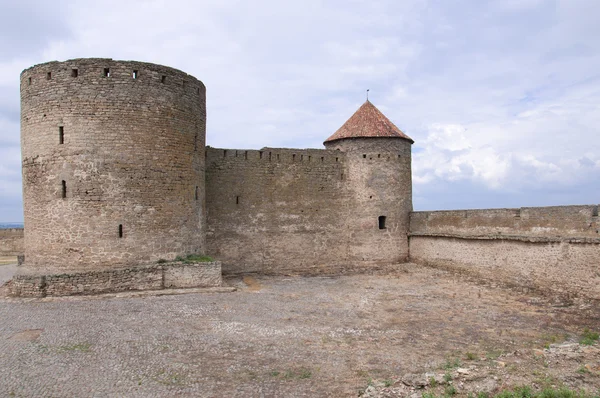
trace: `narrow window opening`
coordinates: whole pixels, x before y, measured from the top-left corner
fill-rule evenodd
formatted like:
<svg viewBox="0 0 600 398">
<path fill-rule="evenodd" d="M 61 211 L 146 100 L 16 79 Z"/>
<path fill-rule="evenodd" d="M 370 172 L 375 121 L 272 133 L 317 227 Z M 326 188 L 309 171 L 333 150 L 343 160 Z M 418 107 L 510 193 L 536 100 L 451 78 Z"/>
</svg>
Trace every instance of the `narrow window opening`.
<svg viewBox="0 0 600 398">
<path fill-rule="evenodd" d="M 52 77 L 51 72 L 47 72 L 47 80 L 51 80 Z"/>
<path fill-rule="evenodd" d="M 262 151 L 259 151 L 259 159 L 262 159 L 263 153 Z"/>
<path fill-rule="evenodd" d="M 363 154 L 363 158 L 366 158 L 367 155 L 365 154 Z"/>
<path fill-rule="evenodd" d="M 338 162 L 338 157 L 337 158 L 336 156 L 335 161 Z"/>
<path fill-rule="evenodd" d="M 194 197 L 195 195 L 195 200 L 198 200 L 198 186 L 196 186 L 195 189 L 195 193 Z"/>
<path fill-rule="evenodd" d="M 401 155 L 398 155 L 399 160 L 401 157 Z"/>
<path fill-rule="evenodd" d="M 71 77 L 75 77 L 74 78 L 78 77 L 78 69 L 72 69 L 71 73 Z"/>
<path fill-rule="evenodd" d="M 62 186 L 62 195 L 61 193 L 62 198 L 66 198 L 67 196 L 67 190 L 66 181 L 64 180 L 63 179 L 61 184 Z"/>
<path fill-rule="evenodd" d="M 224 158 L 227 157 L 227 150 L 224 150 L 223 152 L 223 156 Z"/>
<path fill-rule="evenodd" d="M 276 155 L 278 162 L 280 159 L 280 155 L 278 154 Z"/>
<path fill-rule="evenodd" d="M 166 81 L 166 76 L 164 75 L 162 75 L 161 79 L 161 83 L 165 83 Z"/>
<path fill-rule="evenodd" d="M 59 126 L 59 144 L 64 144 L 64 128 L 63 126 Z"/>
<path fill-rule="evenodd" d="M 32 81 L 32 79 L 30 76 L 28 79 L 28 85 L 31 85 Z"/>
<path fill-rule="evenodd" d="M 324 157 L 321 157 L 321 162 L 324 162 Z"/>
<path fill-rule="evenodd" d="M 592 212 L 592 216 L 594 217 L 598 217 L 599 213 L 599 208 L 598 206 L 594 206 Z"/>
<path fill-rule="evenodd" d="M 118 232 L 119 238 L 123 238 L 123 225 L 121 224 L 119 224 L 118 228 Z"/>
<path fill-rule="evenodd" d="M 199 96 L 200 92 L 200 88 L 197 88 L 197 93 Z"/>
<path fill-rule="evenodd" d="M 341 173 L 340 179 L 343 180 L 344 176 L 344 175 L 345 174 Z"/>
<path fill-rule="evenodd" d="M 272 159 L 272 154 L 273 153 L 269 152 L 268 160 L 271 161 Z"/>
<path fill-rule="evenodd" d="M 292 161 L 295 161 L 296 154 L 292 154 Z"/>
<path fill-rule="evenodd" d="M 515 218 L 520 218 L 521 214 L 521 210 L 519 209 L 518 208 L 515 212 Z"/>
<path fill-rule="evenodd" d="M 308 161 L 311 162 L 311 157 L 309 154 L 308 159 Z"/>
<path fill-rule="evenodd" d="M 249 159 L 248 158 L 248 151 L 245 151 L 244 156 L 245 160 Z"/>
<path fill-rule="evenodd" d="M 132 74 L 132 78 L 135 79 L 139 78 L 138 77 L 138 70 L 133 70 Z"/>
<path fill-rule="evenodd" d="M 110 77 L 110 68 L 104 68 L 104 77 Z"/>
<path fill-rule="evenodd" d="M 236 196 L 236 205 L 239 205 L 239 201 L 240 197 L 238 196 Z"/>
<path fill-rule="evenodd" d="M 380 229 L 386 229 L 386 216 L 379 216 L 378 221 L 379 230 Z"/>
<path fill-rule="evenodd" d="M 378 154 L 377 157 L 380 158 L 381 156 L 381 154 Z"/>
<path fill-rule="evenodd" d="M 235 154 L 236 159 L 238 156 L 238 152 L 236 149 Z"/>
</svg>

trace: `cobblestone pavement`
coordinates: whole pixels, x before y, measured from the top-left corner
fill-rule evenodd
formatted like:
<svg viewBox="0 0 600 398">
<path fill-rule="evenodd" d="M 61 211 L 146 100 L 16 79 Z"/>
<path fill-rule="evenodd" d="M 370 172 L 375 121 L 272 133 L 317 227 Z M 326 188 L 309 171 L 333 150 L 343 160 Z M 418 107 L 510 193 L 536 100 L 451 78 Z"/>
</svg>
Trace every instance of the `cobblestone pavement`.
<svg viewBox="0 0 600 398">
<path fill-rule="evenodd" d="M 403 264 L 397 274 L 382 276 L 311 277 L 261 277 L 227 280 L 239 290 L 232 293 L 211 293 L 153 297 L 113 298 L 0 299 L 0 397 L 334 397 L 356 396 L 370 378 L 384 379 L 437 366 L 456 353 L 470 351 L 485 354 L 486 350 L 506 350 L 534 344 L 542 333 L 572 333 L 587 321 L 582 313 L 541 304 L 537 298 L 458 280 L 440 271 Z"/>
</svg>

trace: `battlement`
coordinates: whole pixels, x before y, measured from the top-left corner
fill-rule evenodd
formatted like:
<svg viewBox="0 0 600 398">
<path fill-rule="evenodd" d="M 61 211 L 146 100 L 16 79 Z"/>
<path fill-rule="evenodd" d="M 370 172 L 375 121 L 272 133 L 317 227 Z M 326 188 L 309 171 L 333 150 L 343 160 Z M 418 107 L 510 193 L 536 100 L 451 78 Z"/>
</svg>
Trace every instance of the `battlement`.
<svg viewBox="0 0 600 398">
<path fill-rule="evenodd" d="M 217 162 L 224 158 L 228 161 L 233 161 L 237 160 L 242 161 L 260 161 L 290 163 L 331 163 L 342 162 L 345 160 L 346 154 L 342 152 L 338 151 L 322 149 L 302 149 L 272 148 L 266 147 L 259 150 L 233 149 L 216 148 L 207 146 L 205 151 L 207 162 Z"/>
<path fill-rule="evenodd" d="M 61 62 L 55 61 L 39 64 L 24 70 L 20 75 L 22 95 L 26 96 L 32 93 L 46 90 L 52 87 L 66 85 L 84 85 L 91 84 L 103 89 L 116 85 L 126 84 L 138 88 L 150 86 L 175 93 L 204 98 L 206 89 L 203 83 L 194 77 L 171 67 L 136 61 L 121 61 L 108 58 L 85 58 L 81 59 L 73 59 Z"/>
<path fill-rule="evenodd" d="M 511 236 L 554 237 L 575 237 L 596 238 L 600 239 L 598 213 L 598 205 L 576 205 L 572 206 L 530 207 L 497 209 L 433 211 L 411 212 L 411 235 L 428 234 L 440 234 L 470 236 L 500 235 Z"/>
</svg>

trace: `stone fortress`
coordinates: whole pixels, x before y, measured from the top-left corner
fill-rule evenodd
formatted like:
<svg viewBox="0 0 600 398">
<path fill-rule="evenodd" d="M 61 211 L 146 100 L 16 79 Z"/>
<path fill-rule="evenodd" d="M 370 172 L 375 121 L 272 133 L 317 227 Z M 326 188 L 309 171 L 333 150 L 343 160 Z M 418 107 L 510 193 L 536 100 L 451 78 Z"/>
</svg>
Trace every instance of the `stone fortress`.
<svg viewBox="0 0 600 398">
<path fill-rule="evenodd" d="M 258 150 L 208 148 L 206 144 L 206 88 L 200 80 L 175 69 L 154 64 L 107 59 L 76 59 L 37 65 L 21 72 L 21 138 L 23 163 L 24 243 L 25 260 L 12 280 L 11 293 L 17 296 L 42 296 L 220 285 L 222 274 L 334 274 L 388 269 L 407 261 L 456 271 L 507 285 L 566 295 L 600 299 L 600 241 L 597 205 L 532 208 L 412 212 L 411 140 L 368 101 L 324 143 L 326 149 L 265 148 Z M 173 259 L 192 254 L 207 254 L 219 261 L 187 264 Z"/>
</svg>

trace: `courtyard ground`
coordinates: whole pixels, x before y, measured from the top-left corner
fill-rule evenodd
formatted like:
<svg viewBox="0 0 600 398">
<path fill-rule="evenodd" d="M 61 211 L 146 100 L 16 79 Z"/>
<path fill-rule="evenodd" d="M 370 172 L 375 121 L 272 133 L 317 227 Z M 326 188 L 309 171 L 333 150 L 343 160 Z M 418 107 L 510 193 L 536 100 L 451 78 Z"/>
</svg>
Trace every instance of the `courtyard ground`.
<svg viewBox="0 0 600 398">
<path fill-rule="evenodd" d="M 443 271 L 403 263 L 393 274 L 329 277 L 272 277 L 250 276 L 227 279 L 225 283 L 238 289 L 234 292 L 132 297 L 85 297 L 30 299 L 0 298 L 0 397 L 357 397 L 421 396 L 425 392 L 459 396 L 482 391 L 492 394 L 512 386 L 527 385 L 537 388 L 565 386 L 597 394 L 600 388 L 600 353 L 598 343 L 578 344 L 585 328 L 600 329 L 600 307 L 585 301 L 560 302 L 547 297 L 482 285 Z M 13 266 L 0 266 L 0 280 L 7 280 Z"/>
</svg>

